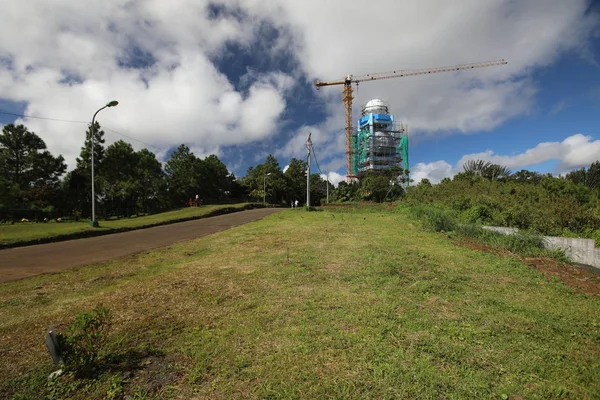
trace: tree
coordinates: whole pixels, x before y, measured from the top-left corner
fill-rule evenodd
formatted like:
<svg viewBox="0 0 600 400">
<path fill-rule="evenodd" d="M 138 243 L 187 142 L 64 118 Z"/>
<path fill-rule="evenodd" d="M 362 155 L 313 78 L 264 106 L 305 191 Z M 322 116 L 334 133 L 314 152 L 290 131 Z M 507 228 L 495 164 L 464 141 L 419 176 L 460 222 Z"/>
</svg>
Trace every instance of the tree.
<svg viewBox="0 0 600 400">
<path fill-rule="evenodd" d="M 590 168 L 588 169 L 587 174 L 586 186 L 587 186 L 591 189 L 595 189 L 600 188 L 600 161 L 595 161 L 595 162 L 591 164 Z"/>
<path fill-rule="evenodd" d="M 583 168 L 572 171 L 568 173 L 565 177 L 566 179 L 571 181 L 576 184 L 582 184 L 586 186 L 591 189 L 600 188 L 600 161 L 595 161 L 597 162 L 592 163 L 589 169 Z"/>
<path fill-rule="evenodd" d="M 378 173 L 374 171 L 369 171 L 359 179 L 360 187 L 359 191 L 361 200 L 373 201 L 378 202 L 383 202 L 387 194 L 391 187 L 391 182 L 389 178 L 386 174 Z"/>
<path fill-rule="evenodd" d="M 94 143 L 94 167 L 101 164 L 104 158 L 105 151 L 104 146 L 105 141 L 104 136 L 104 132 L 101 128 L 99 123 L 96 121 L 93 127 L 91 125 L 86 132 L 86 137 L 83 148 L 81 148 L 80 157 L 76 159 L 78 169 L 89 170 L 91 169 L 91 143 L 92 133 L 93 131 Z"/>
<path fill-rule="evenodd" d="M 102 164 L 102 168 L 99 177 L 104 180 L 103 196 L 105 205 L 105 212 L 116 213 L 120 216 L 124 211 L 128 216 L 135 207 L 140 190 L 137 173 L 138 156 L 129 143 L 120 140 L 107 147 Z"/>
<path fill-rule="evenodd" d="M 42 209 L 52 197 L 57 186 L 59 177 L 65 172 L 66 168 L 63 156 L 54 157 L 47 149 L 45 142 L 37 135 L 29 130 L 23 125 L 8 124 L 4 127 L 0 136 L 0 172 L 3 178 L 0 184 L 3 188 L 2 202 L 7 206 L 37 206 Z"/>
<path fill-rule="evenodd" d="M 137 191 L 138 197 L 138 206 L 145 212 L 152 212 L 156 211 L 164 205 L 166 188 L 165 173 L 163 172 L 161 163 L 157 160 L 155 154 L 146 149 L 143 149 L 137 152 L 137 162 L 135 172 L 138 187 Z"/>
<path fill-rule="evenodd" d="M 284 175 L 286 179 L 288 200 L 291 201 L 300 200 L 306 197 L 306 178 L 307 162 L 294 158 L 292 158 L 289 163 Z"/>
<path fill-rule="evenodd" d="M 268 155 L 264 164 L 260 164 L 255 167 L 249 167 L 246 174 L 242 180 L 242 184 L 246 189 L 252 199 L 256 201 L 263 201 L 263 194 L 269 203 L 275 204 L 284 202 L 289 203 L 291 196 L 288 192 L 288 188 L 285 177 L 276 158 L 272 155 Z"/>
<path fill-rule="evenodd" d="M 210 155 L 201 161 L 202 170 L 201 175 L 202 177 L 201 194 L 203 198 L 214 201 L 221 201 L 225 199 L 230 195 L 232 187 L 232 179 L 226 165 L 215 155 Z"/>
<path fill-rule="evenodd" d="M 418 184 L 417 186 L 422 187 L 426 187 L 430 188 L 433 186 L 428 178 L 423 178 Z"/>
<path fill-rule="evenodd" d="M 317 206 L 321 205 L 321 200 L 326 197 L 327 185 L 327 181 L 322 178 L 319 174 L 310 174 L 310 190 L 311 206 Z M 306 195 L 304 193 L 304 198 Z"/>
<path fill-rule="evenodd" d="M 69 172 L 62 183 L 62 193 L 63 199 L 62 204 L 63 212 L 70 214 L 85 216 L 91 215 L 91 139 L 93 133 L 94 141 L 94 167 L 95 173 L 94 184 L 96 195 L 107 193 L 104 187 L 105 181 L 102 166 L 105 153 L 104 142 L 105 144 L 104 132 L 98 122 L 95 122 L 93 126 L 89 126 L 86 132 L 86 137 L 84 144 L 81 148 L 79 157 L 76 160 L 76 167 L 73 171 Z"/>
<path fill-rule="evenodd" d="M 464 171 L 468 174 L 477 175 L 484 178 L 488 180 L 497 180 L 507 178 L 511 176 L 512 172 L 509 168 L 496 164 L 492 164 L 491 162 L 482 160 L 468 160 L 463 166 Z"/>
<path fill-rule="evenodd" d="M 543 175 L 537 172 L 533 172 L 524 169 L 514 173 L 512 176 L 512 180 L 516 181 L 517 182 L 524 182 L 536 184 L 540 183 L 543 177 Z"/>
<path fill-rule="evenodd" d="M 194 198 L 196 194 L 199 194 L 200 188 L 200 180 L 199 178 L 201 166 L 200 160 L 192 153 L 187 145 L 181 144 L 171 157 L 165 166 L 166 178 L 171 201 L 173 205 L 183 205 L 190 198 Z"/>
</svg>

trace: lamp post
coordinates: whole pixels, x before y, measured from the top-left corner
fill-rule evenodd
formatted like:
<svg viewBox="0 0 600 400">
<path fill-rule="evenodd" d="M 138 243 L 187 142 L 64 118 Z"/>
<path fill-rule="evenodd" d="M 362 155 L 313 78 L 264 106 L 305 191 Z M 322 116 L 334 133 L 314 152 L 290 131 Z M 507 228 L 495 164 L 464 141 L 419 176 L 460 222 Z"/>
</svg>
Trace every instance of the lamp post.
<svg viewBox="0 0 600 400">
<path fill-rule="evenodd" d="M 266 209 L 266 177 L 271 175 L 271 173 L 268 173 L 263 176 L 263 205 Z"/>
<path fill-rule="evenodd" d="M 105 108 L 109 107 L 113 107 L 118 105 L 118 101 L 114 100 L 108 103 L 104 106 L 96 111 L 92 119 L 91 132 L 91 175 L 92 197 L 91 201 L 92 203 L 92 213 L 91 217 L 90 226 L 94 227 L 98 227 L 99 225 L 95 217 L 95 196 L 94 173 L 94 144 L 95 124 L 95 120 L 96 116 L 99 112 Z"/>
</svg>

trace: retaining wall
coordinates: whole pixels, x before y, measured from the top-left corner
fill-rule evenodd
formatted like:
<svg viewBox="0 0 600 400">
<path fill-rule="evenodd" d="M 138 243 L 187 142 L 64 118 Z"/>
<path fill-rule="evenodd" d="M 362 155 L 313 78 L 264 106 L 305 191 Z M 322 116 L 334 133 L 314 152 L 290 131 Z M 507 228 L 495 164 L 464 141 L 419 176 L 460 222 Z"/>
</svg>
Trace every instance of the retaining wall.
<svg viewBox="0 0 600 400">
<path fill-rule="evenodd" d="M 543 236 L 546 244 L 546 248 L 556 250 L 563 250 L 568 257 L 574 262 L 600 268 L 600 248 L 595 248 L 595 241 L 591 239 L 569 238 L 559 237 Z M 504 234 L 513 234 L 519 230 L 515 228 L 500 227 L 484 226 L 484 229 L 492 230 Z"/>
</svg>

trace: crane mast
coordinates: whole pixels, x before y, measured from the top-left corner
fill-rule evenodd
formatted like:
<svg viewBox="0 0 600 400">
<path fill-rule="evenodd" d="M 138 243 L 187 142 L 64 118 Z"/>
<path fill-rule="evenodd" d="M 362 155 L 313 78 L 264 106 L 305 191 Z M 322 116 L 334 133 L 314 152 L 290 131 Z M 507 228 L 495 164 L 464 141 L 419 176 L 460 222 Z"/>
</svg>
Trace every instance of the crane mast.
<svg viewBox="0 0 600 400">
<path fill-rule="evenodd" d="M 436 73 L 457 71 L 508 64 L 505 60 L 500 60 L 466 64 L 426 69 L 416 69 L 402 70 L 356 76 L 350 75 L 340 80 L 324 82 L 318 80 L 314 82 L 317 90 L 324 86 L 344 85 L 342 95 L 342 99 L 345 105 L 346 156 L 347 176 L 348 181 L 355 177 L 351 175 L 352 171 L 352 135 L 353 129 L 352 108 L 353 94 L 352 83 L 357 84 L 361 82 L 386 79 L 431 74 Z"/>
</svg>

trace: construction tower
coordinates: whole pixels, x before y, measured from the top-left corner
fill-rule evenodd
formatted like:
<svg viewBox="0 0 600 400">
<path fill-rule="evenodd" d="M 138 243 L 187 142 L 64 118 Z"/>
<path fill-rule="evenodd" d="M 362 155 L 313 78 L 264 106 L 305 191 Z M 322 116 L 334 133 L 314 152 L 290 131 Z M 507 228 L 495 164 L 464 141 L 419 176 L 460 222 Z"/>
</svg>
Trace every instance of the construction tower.
<svg viewBox="0 0 600 400">
<path fill-rule="evenodd" d="M 352 168 L 351 175 L 357 177 L 371 170 L 389 170 L 395 167 L 398 172 L 398 180 L 406 186 L 408 182 L 409 167 L 408 162 L 408 140 L 406 127 L 402 124 L 394 121 L 394 117 L 390 114 L 388 104 L 379 99 L 372 99 L 362 109 L 362 116 L 358 121 L 356 133 L 352 136 Z"/>
</svg>

